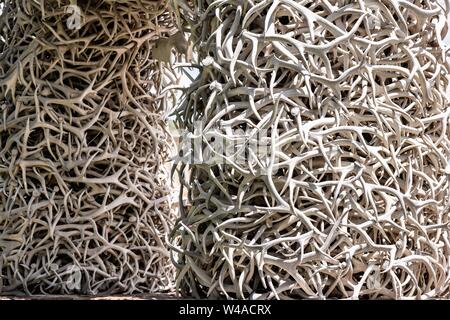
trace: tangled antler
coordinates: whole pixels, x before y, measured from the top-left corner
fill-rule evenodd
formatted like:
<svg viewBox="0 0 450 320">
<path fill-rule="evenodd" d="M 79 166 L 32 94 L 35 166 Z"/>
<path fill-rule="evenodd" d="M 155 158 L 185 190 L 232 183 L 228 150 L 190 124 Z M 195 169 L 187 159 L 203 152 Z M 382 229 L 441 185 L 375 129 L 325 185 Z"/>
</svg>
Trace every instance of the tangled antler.
<svg viewBox="0 0 450 320">
<path fill-rule="evenodd" d="M 153 292 L 172 290 L 173 270 L 164 241 L 173 221 L 173 213 L 166 165 L 171 141 L 164 125 L 164 109 L 160 92 L 164 86 L 177 80 L 175 76 L 151 56 L 156 40 L 173 34 L 173 15 L 165 2 L 145 0 L 125 1 L 101 0 L 83 2 L 76 8 L 69 1 L 2 1 L 4 7 L 1 19 L 0 100 L 0 292 L 51 293 L 79 292 L 84 294 Z"/>
<path fill-rule="evenodd" d="M 208 162 L 189 165 L 190 175 L 183 175 L 184 164 L 179 167 L 186 186 L 190 208 L 183 209 L 172 235 L 173 259 L 179 269 L 177 284 L 185 295 L 237 298 L 422 298 L 443 296 L 448 289 L 450 278 L 450 195 L 449 174 L 450 144 L 448 127 L 450 110 L 446 96 L 449 68 L 441 39 L 447 31 L 448 0 L 443 8 L 438 1 L 277 0 L 237 1 L 196 1 L 196 14 L 202 18 L 191 21 L 193 38 L 198 50 L 200 76 L 185 94 L 185 100 L 177 112 L 179 126 L 194 132 L 199 120 L 206 125 L 202 132 L 203 144 L 209 153 L 218 153 L 206 136 L 212 129 L 227 141 L 237 143 L 238 149 L 248 149 L 245 162 L 226 156 L 224 163 Z M 255 134 L 266 129 L 269 152 L 264 156 L 255 154 L 248 146 Z M 239 135 L 229 135 L 239 130 L 248 132 L 244 139 Z"/>
</svg>

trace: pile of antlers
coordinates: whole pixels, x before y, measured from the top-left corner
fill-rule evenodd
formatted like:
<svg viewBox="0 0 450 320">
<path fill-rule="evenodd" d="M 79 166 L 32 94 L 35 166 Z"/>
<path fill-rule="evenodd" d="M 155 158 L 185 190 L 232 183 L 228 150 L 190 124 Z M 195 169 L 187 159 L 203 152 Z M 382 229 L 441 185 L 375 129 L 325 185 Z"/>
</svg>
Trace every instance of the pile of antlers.
<svg viewBox="0 0 450 320">
<path fill-rule="evenodd" d="M 449 104 L 446 97 L 449 69 L 441 37 L 447 32 L 448 1 L 388 0 L 384 1 L 336 0 L 198 0 L 192 11 L 196 18 L 190 20 L 192 36 L 198 55 L 199 77 L 186 92 L 177 113 L 177 124 L 194 133 L 202 122 L 202 148 L 220 158 L 223 162 L 179 163 L 179 169 L 188 205 L 183 208 L 171 236 L 172 258 L 178 269 L 177 285 L 183 294 L 198 297 L 270 299 L 311 298 L 383 298 L 412 299 L 444 296 L 450 285 L 450 164 Z M 246 151 L 246 161 L 237 161 L 235 156 L 222 156 L 207 138 L 210 131 Z M 257 155 L 249 146 L 258 133 L 264 130 L 268 133 L 263 140 L 269 148 L 265 156 Z M 240 130 L 247 132 L 244 139 L 236 133 Z"/>
<path fill-rule="evenodd" d="M 69 0 L 0 0 L 2 15 L 0 21 L 0 293 L 72 293 L 97 294 L 156 292 L 173 290 L 174 270 L 169 260 L 169 245 L 173 263 L 178 269 L 176 285 L 183 295 L 198 297 L 269 299 L 314 298 L 381 298 L 412 299 L 446 296 L 450 287 L 450 160 L 449 103 L 446 97 L 450 68 L 441 38 L 446 34 L 450 0 L 255 0 L 206 0 L 170 2 L 147 0 L 90 0 L 75 6 Z M 177 28 L 188 28 L 195 48 L 194 63 L 177 65 L 199 68 L 201 74 L 185 91 L 175 113 L 177 126 L 200 141 L 200 151 L 189 164 L 183 155 L 176 160 L 180 181 L 180 216 L 174 225 L 173 195 L 167 165 L 172 141 L 164 122 L 166 112 L 175 102 L 178 76 L 171 67 L 171 49 L 188 50 L 182 33 Z"/>
<path fill-rule="evenodd" d="M 0 293 L 23 292 L 27 294 L 62 293 L 104 294 L 167 291 L 172 289 L 174 273 L 164 241 L 174 217 L 167 165 L 171 140 L 164 123 L 165 112 L 161 92 L 167 83 L 177 82 L 176 76 L 152 57 L 156 39 L 169 37 L 174 33 L 173 14 L 165 2 L 145 0 L 116 1 L 110 0 L 96 0 L 80 2 L 80 7 L 72 7 L 70 1 L 42 0 L 2 0 L 3 10 L 0 25 Z M 82 16 L 75 16 L 80 8 Z"/>
</svg>

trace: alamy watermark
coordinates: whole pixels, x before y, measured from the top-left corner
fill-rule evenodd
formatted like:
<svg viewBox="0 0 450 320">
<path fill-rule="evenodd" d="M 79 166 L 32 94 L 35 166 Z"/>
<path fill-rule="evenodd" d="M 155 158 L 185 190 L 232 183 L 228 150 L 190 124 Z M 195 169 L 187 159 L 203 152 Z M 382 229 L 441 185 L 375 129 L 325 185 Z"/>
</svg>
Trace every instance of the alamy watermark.
<svg viewBox="0 0 450 320">
<path fill-rule="evenodd" d="M 67 270 L 67 274 L 68 276 L 65 282 L 65 285 L 69 292 L 70 291 L 78 291 L 81 289 L 81 285 L 82 275 L 81 270 L 78 266 L 74 265 L 71 265 Z"/>
<path fill-rule="evenodd" d="M 271 133 L 271 129 L 262 129 L 256 128 L 246 129 L 238 127 L 233 129 L 231 126 L 219 126 L 209 127 L 201 121 L 196 121 L 193 127 L 194 131 L 177 131 L 173 133 L 178 143 L 178 147 L 177 154 L 174 160 L 178 163 L 193 164 L 205 164 L 209 165 L 230 164 L 243 167 L 256 167 L 263 169 L 276 159 L 277 154 L 277 145 L 272 142 Z"/>
<path fill-rule="evenodd" d="M 62 266 L 56 263 L 52 263 L 50 266 L 50 270 L 58 276 L 60 280 L 60 285 L 68 292 L 76 292 L 80 291 L 81 287 L 82 277 L 82 272 L 81 268 L 76 265 L 68 264 L 70 265 Z"/>
<path fill-rule="evenodd" d="M 67 28 L 71 30 L 79 30 L 81 27 L 84 21 L 84 17 L 81 9 L 78 5 L 74 4 L 72 4 L 65 7 L 65 11 L 64 12 L 70 16 L 67 19 L 66 24 Z"/>
</svg>

